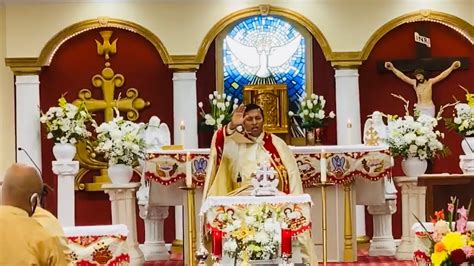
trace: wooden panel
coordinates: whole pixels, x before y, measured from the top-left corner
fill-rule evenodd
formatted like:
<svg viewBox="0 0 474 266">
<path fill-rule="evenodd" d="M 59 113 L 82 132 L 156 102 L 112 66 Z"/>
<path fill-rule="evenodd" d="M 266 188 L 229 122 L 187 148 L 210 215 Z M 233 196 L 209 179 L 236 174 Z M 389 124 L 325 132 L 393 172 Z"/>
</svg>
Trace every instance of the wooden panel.
<svg viewBox="0 0 474 266">
<path fill-rule="evenodd" d="M 470 201 L 474 201 L 474 175 L 426 175 L 418 177 L 417 186 L 427 186 L 426 199 L 426 218 L 428 222 L 431 216 L 433 216 L 434 212 L 442 209 L 446 210 L 448 204 L 451 196 L 456 196 L 459 200 L 459 204 L 458 208 L 462 206 L 468 207 Z M 472 207 L 469 216 L 469 220 L 474 220 L 474 212 Z"/>
</svg>

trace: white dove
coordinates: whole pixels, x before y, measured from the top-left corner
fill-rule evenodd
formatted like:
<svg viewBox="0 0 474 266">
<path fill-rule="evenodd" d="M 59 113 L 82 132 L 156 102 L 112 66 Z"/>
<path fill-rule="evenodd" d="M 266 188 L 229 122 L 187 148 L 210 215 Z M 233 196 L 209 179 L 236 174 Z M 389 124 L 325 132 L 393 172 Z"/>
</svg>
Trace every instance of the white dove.
<svg viewBox="0 0 474 266">
<path fill-rule="evenodd" d="M 228 36 L 225 40 L 230 50 L 235 57 L 244 64 L 251 67 L 259 67 L 255 75 L 260 78 L 267 78 L 272 75 L 268 67 L 277 67 L 282 65 L 292 57 L 300 45 L 302 37 L 301 34 L 284 45 L 269 47 L 268 45 L 254 46 L 247 46 L 240 43 L 229 37 Z"/>
</svg>

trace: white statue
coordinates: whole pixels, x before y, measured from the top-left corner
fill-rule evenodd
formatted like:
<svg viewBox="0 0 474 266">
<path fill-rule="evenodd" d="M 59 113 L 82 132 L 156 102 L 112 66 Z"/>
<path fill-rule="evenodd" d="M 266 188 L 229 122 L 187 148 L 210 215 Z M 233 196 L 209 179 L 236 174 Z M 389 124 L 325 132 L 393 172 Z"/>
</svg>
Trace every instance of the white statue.
<svg viewBox="0 0 474 266">
<path fill-rule="evenodd" d="M 381 112 L 377 111 L 374 111 L 369 117 L 366 121 L 364 125 L 364 144 L 367 144 L 367 140 L 366 138 L 368 134 L 369 128 L 371 127 L 377 132 L 377 136 L 378 138 L 382 143 L 386 141 L 388 137 L 388 127 L 384 122 L 383 117 L 386 115 Z"/>
<path fill-rule="evenodd" d="M 276 172 L 269 161 L 266 161 L 259 165 L 254 176 L 251 181 L 253 186 L 253 190 L 251 193 L 252 196 L 273 196 L 279 194 L 278 185 L 279 181 L 276 176 Z"/>
<path fill-rule="evenodd" d="M 161 123 L 160 119 L 156 116 L 152 116 L 150 119 L 148 124 L 144 133 L 144 139 L 147 146 L 147 150 L 159 150 L 162 146 L 166 145 L 170 145 L 171 142 L 170 131 L 166 123 Z"/>
</svg>

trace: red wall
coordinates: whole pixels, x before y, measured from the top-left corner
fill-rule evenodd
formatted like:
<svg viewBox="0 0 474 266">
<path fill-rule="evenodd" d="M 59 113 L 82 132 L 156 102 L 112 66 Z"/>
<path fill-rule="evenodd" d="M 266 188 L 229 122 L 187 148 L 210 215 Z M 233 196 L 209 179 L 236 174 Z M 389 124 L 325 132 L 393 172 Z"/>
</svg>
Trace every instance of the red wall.
<svg viewBox="0 0 474 266">
<path fill-rule="evenodd" d="M 140 112 L 139 121 L 147 121 L 153 115 L 159 116 L 161 120 L 169 125 L 173 125 L 173 113 L 172 72 L 164 63 L 153 45 L 140 35 L 121 29 L 112 28 L 113 34 L 111 40 L 118 38 L 117 47 L 117 54 L 111 56 L 109 61 L 113 70 L 125 77 L 124 87 L 115 90 L 115 99 L 121 92 L 123 96 L 128 88 L 136 88 L 139 92 L 139 96 L 152 104 Z M 86 88 L 90 89 L 95 99 L 103 99 L 101 90 L 92 86 L 91 79 L 93 75 L 100 74 L 106 62 L 104 56 L 97 55 L 95 40 L 103 42 L 99 32 L 105 28 L 88 31 L 81 33 L 64 43 L 58 50 L 54 56 L 50 66 L 42 69 L 40 76 L 40 93 L 41 109 L 46 110 L 50 107 L 57 104 L 57 100 L 62 94 L 67 93 L 66 98 L 71 101 L 77 98 L 79 90 Z M 87 225 L 111 224 L 110 203 L 107 195 L 102 192 L 94 192 L 76 191 L 76 225 Z M 52 151 L 53 141 L 47 140 L 43 130 L 42 149 L 42 165 L 45 181 L 53 187 L 57 187 L 56 176 L 51 172 Z M 57 209 L 57 196 L 54 191 L 47 198 L 46 207 L 55 214 Z M 143 220 L 138 218 L 139 241 L 143 241 Z M 174 238 L 174 230 L 165 230 L 165 238 L 171 242 Z M 99 123 L 103 121 L 103 114 L 98 112 L 95 118 Z M 174 227 L 174 222 L 168 222 L 166 226 Z M 173 211 L 169 215 L 174 219 Z M 133 180 L 138 181 L 138 175 Z"/>
<path fill-rule="evenodd" d="M 368 115 L 377 110 L 390 114 L 404 115 L 403 102 L 392 97 L 390 93 L 400 94 L 412 103 L 416 103 L 416 96 L 412 87 L 400 80 L 391 73 L 379 73 L 376 69 L 376 63 L 382 60 L 406 59 L 415 58 L 415 44 L 413 38 L 415 28 L 421 24 L 429 27 L 431 36 L 432 57 L 467 57 L 474 58 L 474 50 L 472 44 L 455 30 L 437 23 L 423 22 L 417 22 L 402 25 L 386 34 L 375 46 L 369 57 L 360 68 L 360 82 L 361 123 L 364 123 Z M 458 83 L 474 92 L 474 69 L 471 65 L 470 70 L 456 70 L 447 79 L 433 86 L 433 101 L 437 107 L 453 101 L 453 95 L 460 99 L 464 100 L 464 92 L 458 88 Z M 449 147 L 452 153 L 448 157 L 434 160 L 428 172 L 439 173 L 445 172 L 454 173 L 460 173 L 459 164 L 459 156 L 461 152 L 460 143 L 461 139 L 456 133 L 447 131 L 443 122 L 441 121 L 438 129 L 446 134 L 443 143 Z M 401 196 L 399 191 L 397 206 L 397 212 L 393 217 L 394 237 L 399 238 L 401 234 L 401 206 L 400 202 Z M 397 159 L 393 174 L 395 176 L 403 175 L 400 165 L 400 159 Z M 366 216 L 367 222 L 368 235 L 372 235 L 372 216 Z M 453 107 L 444 112 L 444 117 L 452 116 Z M 439 73 L 431 73 L 431 77 Z"/>
</svg>

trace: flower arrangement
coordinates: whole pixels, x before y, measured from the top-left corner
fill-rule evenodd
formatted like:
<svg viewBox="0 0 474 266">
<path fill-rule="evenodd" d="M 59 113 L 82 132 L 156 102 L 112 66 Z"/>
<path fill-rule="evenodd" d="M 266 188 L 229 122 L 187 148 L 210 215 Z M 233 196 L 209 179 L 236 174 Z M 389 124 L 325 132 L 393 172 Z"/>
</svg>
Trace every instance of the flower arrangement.
<svg viewBox="0 0 474 266">
<path fill-rule="evenodd" d="M 289 116 L 299 116 L 302 120 L 302 127 L 307 129 L 322 128 L 327 118 L 335 118 L 335 114 L 332 110 L 327 116 L 324 109 L 326 101 L 323 96 L 319 96 L 313 93 L 308 97 L 304 93 L 299 100 L 298 108 L 298 112 L 296 114 L 289 110 Z"/>
<path fill-rule="evenodd" d="M 435 212 L 435 216 L 431 218 L 433 226 L 432 232 L 429 231 L 419 219 L 415 217 L 417 219 L 424 231 L 423 235 L 428 238 L 427 246 L 414 252 L 414 258 L 417 262 L 432 263 L 432 265 L 437 266 L 459 265 L 465 262 L 469 262 L 474 263 L 474 236 L 473 232 L 467 231 L 467 216 L 469 212 L 470 206 L 466 209 L 463 207 L 457 209 L 458 201 L 457 197 L 451 197 L 451 203 L 448 204 L 447 213 L 448 220 L 445 220 L 445 214 L 444 210 Z M 458 216 L 454 229 L 453 221 Z"/>
<path fill-rule="evenodd" d="M 232 96 L 228 95 L 224 93 L 220 94 L 216 91 L 209 95 L 209 101 L 211 109 L 210 113 L 206 113 L 203 108 L 203 103 L 199 101 L 198 106 L 200 109 L 199 113 L 203 119 L 203 125 L 211 127 L 214 129 L 219 129 L 224 125 L 231 121 L 232 114 L 233 110 L 238 107 L 238 99 L 233 99 L 232 101 Z"/>
<path fill-rule="evenodd" d="M 404 101 L 405 117 L 399 117 L 395 115 L 388 115 L 388 135 L 387 142 L 393 156 L 401 156 L 404 158 L 413 157 L 421 159 L 419 160 L 431 159 L 438 155 L 445 155 L 448 149 L 444 147 L 440 140 L 444 138 L 444 134 L 435 129 L 445 108 L 452 104 L 441 106 L 436 118 L 423 114 L 419 114 L 415 109 L 414 116 L 410 115 L 409 108 L 409 102 L 401 96 L 393 94 L 391 95 Z"/>
<path fill-rule="evenodd" d="M 86 126 L 87 122 L 95 123 L 90 114 L 87 110 L 84 104 L 82 104 L 78 107 L 66 101 L 63 95 L 62 97 L 58 99 L 58 106 L 52 107 L 45 113 L 41 112 L 40 122 L 46 125 L 47 135 L 47 139 L 54 139 L 55 143 L 67 144 L 65 143 L 75 144 L 81 140 L 91 136 L 91 132 L 88 131 Z"/>
<path fill-rule="evenodd" d="M 240 219 L 234 220 L 230 214 L 221 214 L 226 217 L 222 217 L 226 222 L 221 230 L 227 234 L 227 239 L 223 246 L 224 253 L 233 259 L 236 264 L 238 259 L 243 261 L 254 260 L 263 260 L 274 259 L 278 256 L 281 234 L 281 226 L 277 219 L 282 213 L 267 206 L 257 205 L 259 206 L 249 206 L 244 219 Z"/>
<path fill-rule="evenodd" d="M 457 102 L 454 107 L 455 111 L 452 118 L 445 119 L 447 127 L 454 130 L 464 137 L 470 137 L 474 136 L 474 94 L 468 92 L 468 90 L 461 86 L 460 86 L 466 93 L 466 99 L 467 103 Z"/>
<path fill-rule="evenodd" d="M 412 116 L 406 116 L 402 118 L 392 118 L 388 124 L 388 130 L 389 134 L 387 140 L 391 152 L 393 156 L 402 156 L 403 158 L 414 157 L 418 158 L 422 160 L 426 159 L 430 159 L 434 157 L 438 154 L 444 152 L 444 145 L 438 140 L 444 137 L 444 134 L 435 129 L 438 123 L 436 119 L 426 115 L 421 115 L 415 118 Z"/>
<path fill-rule="evenodd" d="M 103 154 L 108 161 L 109 166 L 117 164 L 123 164 L 133 166 L 137 164 L 139 159 L 143 158 L 145 154 L 145 142 L 142 137 L 142 131 L 144 128 L 143 124 L 139 124 L 123 119 L 116 109 L 116 117 L 111 121 L 102 123 L 99 127 L 96 127 L 97 139 L 97 144 L 95 148 L 96 152 Z"/>
</svg>

